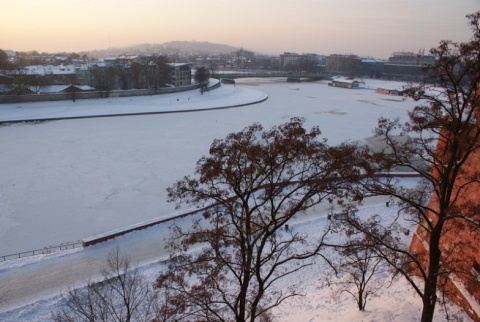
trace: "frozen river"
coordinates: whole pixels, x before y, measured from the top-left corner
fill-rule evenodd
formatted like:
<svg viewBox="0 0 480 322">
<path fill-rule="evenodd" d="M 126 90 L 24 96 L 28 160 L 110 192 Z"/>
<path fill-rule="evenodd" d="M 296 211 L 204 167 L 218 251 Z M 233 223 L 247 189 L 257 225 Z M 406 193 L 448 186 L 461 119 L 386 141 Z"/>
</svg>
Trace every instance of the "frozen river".
<svg viewBox="0 0 480 322">
<path fill-rule="evenodd" d="M 0 127 L 0 169 L 0 256 L 77 240 L 176 212 L 174 205 L 166 202 L 166 188 L 185 175 L 193 174 L 196 160 L 207 153 L 213 139 L 225 137 L 228 133 L 240 130 L 256 121 L 267 127 L 285 122 L 296 116 L 305 117 L 307 128 L 317 124 L 331 145 L 347 140 L 363 140 L 371 135 L 379 116 L 405 117 L 407 109 L 413 108 L 414 102 L 375 93 L 372 89 L 381 83 L 383 87 L 398 87 L 397 83 L 364 80 L 369 88 L 353 90 L 328 87 L 326 82 L 304 83 L 287 83 L 283 80 L 243 79 L 236 86 L 226 85 L 202 96 L 197 91 L 178 94 L 118 99 L 8 105 L 0 106 L 0 119 L 33 108 L 36 115 L 58 115 L 74 108 L 95 111 L 107 110 L 138 111 L 146 109 L 195 109 L 206 108 L 215 102 L 215 107 L 256 100 L 268 96 L 268 100 L 258 104 L 228 109 L 180 113 L 54 121 L 31 125 L 18 124 Z"/>
</svg>

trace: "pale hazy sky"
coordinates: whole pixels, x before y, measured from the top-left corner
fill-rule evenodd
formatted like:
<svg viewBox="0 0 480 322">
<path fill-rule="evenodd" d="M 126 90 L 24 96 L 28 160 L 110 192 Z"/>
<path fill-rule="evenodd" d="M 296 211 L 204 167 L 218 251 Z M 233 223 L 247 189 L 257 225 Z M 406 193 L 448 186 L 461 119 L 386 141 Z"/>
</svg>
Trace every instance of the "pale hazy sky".
<svg viewBox="0 0 480 322">
<path fill-rule="evenodd" d="M 226 44 L 268 54 L 278 54 L 286 51 L 303 53 L 332 54 L 354 54 L 386 59 L 392 52 L 400 50 L 415 51 L 436 47 L 441 39 L 465 41 L 472 35 L 465 15 L 480 10 L 480 0 L 239 0 L 235 1 L 227 0 L 0 0 L 0 48 L 21 51 L 36 50 L 40 52 L 72 52 L 147 43 L 162 43 L 175 40 L 192 40 Z"/>
</svg>

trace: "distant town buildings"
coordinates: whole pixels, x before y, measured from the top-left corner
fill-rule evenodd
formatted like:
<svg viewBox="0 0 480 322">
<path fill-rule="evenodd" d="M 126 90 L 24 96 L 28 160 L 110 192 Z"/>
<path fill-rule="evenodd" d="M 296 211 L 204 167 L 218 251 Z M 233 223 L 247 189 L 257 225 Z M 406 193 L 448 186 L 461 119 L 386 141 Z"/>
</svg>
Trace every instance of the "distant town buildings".
<svg viewBox="0 0 480 322">
<path fill-rule="evenodd" d="M 394 52 L 385 64 L 384 67 L 384 73 L 388 78 L 393 79 L 403 79 L 414 80 L 416 81 L 425 76 L 423 68 L 426 66 L 430 66 L 435 63 L 436 57 L 431 55 L 425 55 L 423 51 L 419 51 L 417 54 L 410 52 Z"/>
<path fill-rule="evenodd" d="M 351 80 L 365 78 L 381 78 L 390 80 L 419 81 L 434 76 L 424 73 L 424 67 L 435 63 L 435 56 L 425 55 L 423 51 L 415 52 L 395 52 L 386 60 L 362 57 L 352 54 L 343 54 L 321 55 L 313 53 L 303 53 L 285 52 L 277 56 L 259 55 L 242 48 L 229 54 L 204 55 L 197 53 L 189 54 L 185 52 L 174 54 L 170 57 L 154 54 L 117 55 L 98 60 L 75 54 L 67 55 L 44 55 L 35 53 L 17 55 L 12 51 L 3 51 L 8 59 L 7 64 L 0 65 L 0 94 L 40 93 L 40 88 L 55 85 L 76 85 L 79 90 L 82 84 L 101 91 L 160 88 L 167 86 L 187 86 L 192 84 L 192 68 L 203 66 L 209 69 L 213 78 L 218 70 L 255 70 L 274 71 L 298 74 L 320 74 L 326 77 L 343 76 Z M 344 86 L 336 82 L 332 82 L 332 86 Z"/>
<path fill-rule="evenodd" d="M 395 52 L 387 61 L 370 58 L 362 58 L 355 55 L 332 55 L 325 57 L 325 71 L 327 74 L 340 75 L 351 77 L 381 78 L 391 80 L 414 81 L 418 81 L 431 78 L 434 76 L 425 73 L 424 68 L 435 64 L 435 57 L 430 55 L 425 55 L 422 51 L 416 54 L 412 52 Z"/>
<path fill-rule="evenodd" d="M 310 53 L 304 53 L 300 54 L 296 53 L 286 52 L 280 55 L 279 54 L 279 59 L 275 63 L 277 67 L 281 70 L 286 71 L 290 71 L 301 72 L 301 71 L 313 73 L 317 72 L 318 73 L 323 71 L 323 64 L 324 56 L 316 54 Z"/>
</svg>

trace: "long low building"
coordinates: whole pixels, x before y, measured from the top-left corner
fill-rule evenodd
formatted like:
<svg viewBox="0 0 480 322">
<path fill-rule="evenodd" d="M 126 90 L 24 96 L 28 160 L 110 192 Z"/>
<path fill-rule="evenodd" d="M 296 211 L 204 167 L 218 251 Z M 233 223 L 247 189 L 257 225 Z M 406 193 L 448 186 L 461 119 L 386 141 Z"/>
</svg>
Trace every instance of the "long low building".
<svg viewBox="0 0 480 322">
<path fill-rule="evenodd" d="M 338 78 L 334 78 L 328 85 L 334 87 L 347 88 L 349 89 L 360 88 L 360 84 L 363 83 L 363 82 L 357 79 Z"/>
</svg>

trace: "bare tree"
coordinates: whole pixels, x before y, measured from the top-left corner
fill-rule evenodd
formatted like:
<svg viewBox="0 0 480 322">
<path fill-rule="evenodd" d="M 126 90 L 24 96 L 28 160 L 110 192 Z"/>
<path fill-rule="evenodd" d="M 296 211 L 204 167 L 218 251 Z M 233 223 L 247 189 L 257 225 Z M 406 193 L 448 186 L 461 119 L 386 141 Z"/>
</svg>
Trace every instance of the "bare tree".
<svg viewBox="0 0 480 322">
<path fill-rule="evenodd" d="M 348 224 L 367 235 L 373 242 L 383 246 L 378 248 L 391 265 L 404 275 L 422 299 L 423 305 L 421 322 L 432 321 L 437 301 L 437 291 L 442 289 L 451 273 L 459 274 L 468 269 L 461 266 L 469 260 L 462 259 L 461 252 L 467 246 L 467 239 L 458 239 L 445 246 L 442 241 L 446 234 L 460 236 L 465 232 L 478 233 L 480 218 L 480 209 L 478 201 L 463 197 L 472 191 L 478 191 L 480 174 L 477 167 L 467 166 L 480 147 L 480 128 L 478 120 L 480 113 L 480 98 L 477 94 L 480 82 L 480 30 L 479 26 L 480 12 L 468 16 L 474 35 L 469 42 L 461 43 L 442 41 L 438 47 L 431 50 L 432 54 L 438 57 L 435 65 L 428 68 L 436 73 L 439 83 L 436 88 L 424 83 L 408 89 L 408 95 L 421 103 L 409 113 L 409 121 L 402 125 L 399 120 L 379 119 L 377 133 L 385 144 L 385 149 L 378 151 L 369 151 L 362 157 L 367 161 L 366 172 L 368 176 L 364 187 L 367 195 L 383 195 L 395 197 L 403 205 L 397 220 L 403 216 L 420 227 L 418 233 L 426 244 L 426 253 L 411 251 L 394 236 L 398 232 L 377 221 L 366 222 L 355 216 L 348 216 Z M 422 177 L 419 186 L 415 188 L 403 187 L 393 180 L 378 176 L 379 172 L 394 171 L 400 167 L 408 169 Z M 411 276 L 412 271 L 421 277 L 421 282 Z"/>
<path fill-rule="evenodd" d="M 102 67 L 98 66 L 91 67 L 92 82 L 94 87 L 101 92 L 101 96 L 108 98 L 111 91 L 115 88 L 115 84 L 117 76 L 117 72 L 114 66 L 106 66 Z"/>
<path fill-rule="evenodd" d="M 136 268 L 132 268 L 127 257 L 120 254 L 118 248 L 114 252 L 110 253 L 107 259 L 107 268 L 102 271 L 103 280 L 99 282 L 89 282 L 87 286 L 83 288 L 78 288 L 70 290 L 63 298 L 63 305 L 60 310 L 52 314 L 52 319 L 57 322 L 64 321 L 78 322 L 81 321 L 102 321 L 106 322 L 115 321 L 121 322 L 140 321 L 150 322 L 156 318 L 158 313 L 157 300 L 157 294 L 153 286 L 146 282 L 143 276 Z"/>
<path fill-rule="evenodd" d="M 148 82 L 148 88 L 153 88 L 157 89 L 159 87 L 165 86 L 168 76 L 169 68 L 167 64 L 167 56 L 152 55 L 146 64 L 148 69 L 146 70 Z"/>
<path fill-rule="evenodd" d="M 155 89 L 165 86 L 170 69 L 167 63 L 168 61 L 166 56 L 156 55 L 150 56 L 142 56 L 133 61 L 128 68 L 125 66 L 125 81 L 128 85 L 129 88 L 144 89 L 154 88 Z"/>
<path fill-rule="evenodd" d="M 194 75 L 194 78 L 196 82 L 200 85 L 200 90 L 202 95 L 208 85 L 210 76 L 210 72 L 204 67 L 199 67 L 196 71 Z"/>
<path fill-rule="evenodd" d="M 387 271 L 385 262 L 382 256 L 377 255 L 376 250 L 368 245 L 371 243 L 361 240 L 355 240 L 347 239 L 346 243 L 340 247 L 337 247 L 339 263 L 333 261 L 336 275 L 332 278 L 328 278 L 328 283 L 340 286 L 340 292 L 345 292 L 352 296 L 355 300 L 359 311 L 364 311 L 367 303 L 368 298 L 372 297 L 381 289 L 385 287 L 385 283 L 381 283 L 375 278 L 379 275 Z"/>
<path fill-rule="evenodd" d="M 145 83 L 143 75 L 143 71 L 142 64 L 138 61 L 133 61 L 129 69 L 131 83 L 133 88 L 138 89 L 145 88 Z"/>
<path fill-rule="evenodd" d="M 116 61 L 113 65 L 113 67 L 115 70 L 116 75 L 118 75 L 119 82 L 121 91 L 122 90 L 128 90 L 129 88 L 129 72 L 131 67 L 126 64 L 123 62 Z"/>
<path fill-rule="evenodd" d="M 294 118 L 289 122 L 265 131 L 260 124 L 254 124 L 237 133 L 230 134 L 223 140 L 215 140 L 211 146 L 209 155 L 198 160 L 195 178 L 187 176 L 168 189 L 169 201 L 198 205 L 211 205 L 203 213 L 204 220 L 198 220 L 188 232 L 175 226 L 171 240 L 172 261 L 168 270 L 157 278 L 158 288 L 170 290 L 172 296 L 171 307 L 183 306 L 182 314 L 179 318 L 214 321 L 267 321 L 270 310 L 298 293 L 294 288 L 284 290 L 274 287 L 279 280 L 314 263 L 314 259 L 320 254 L 327 227 L 323 235 L 316 240 L 288 226 L 289 221 L 327 198 L 343 198 L 348 196 L 350 181 L 358 179 L 358 171 L 350 162 L 349 153 L 356 148 L 347 144 L 334 148 L 317 139 L 320 131 L 315 127 L 308 131 L 303 128 L 303 120 Z M 192 252 L 195 245 L 201 249 Z"/>
<path fill-rule="evenodd" d="M 47 75 L 24 75 L 25 83 L 25 84 L 33 93 L 38 94 L 39 94 L 44 86 L 48 86 L 53 84 L 52 78 Z"/>
<path fill-rule="evenodd" d="M 13 64 L 9 61 L 9 58 L 7 54 L 1 49 L 0 50 L 0 70 L 10 70 L 14 68 Z"/>
</svg>

